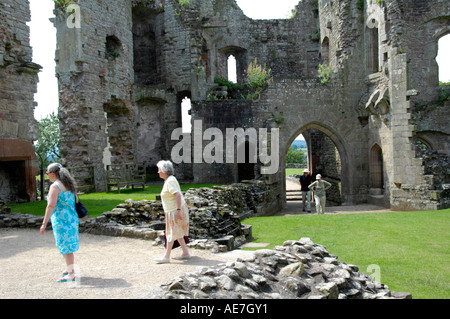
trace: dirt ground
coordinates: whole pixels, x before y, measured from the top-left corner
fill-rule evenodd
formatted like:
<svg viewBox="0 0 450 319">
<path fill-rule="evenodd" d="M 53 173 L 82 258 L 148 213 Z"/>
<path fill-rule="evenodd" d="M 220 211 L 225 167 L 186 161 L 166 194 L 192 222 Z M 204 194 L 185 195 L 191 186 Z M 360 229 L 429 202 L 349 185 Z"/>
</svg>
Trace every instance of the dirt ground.
<svg viewBox="0 0 450 319">
<path fill-rule="evenodd" d="M 76 299 L 80 298 L 93 299 L 97 298 L 106 299 L 146 298 L 150 290 L 184 273 L 194 271 L 199 267 L 210 266 L 229 261 L 233 261 L 240 256 L 251 252 L 236 250 L 231 252 L 215 254 L 204 250 L 191 250 L 192 259 L 185 261 L 172 260 L 170 264 L 155 264 L 154 259 L 162 256 L 164 252 L 163 248 L 152 246 L 152 241 L 127 238 L 93 235 L 80 233 L 80 250 L 75 253 L 76 272 L 79 277 L 75 283 L 56 283 L 65 267 L 65 263 L 57 248 L 51 231 L 47 231 L 45 235 L 41 235 L 38 229 L 16 229 L 0 228 L 0 298 L 7 299 L 48 299 Z M 173 251 L 172 257 L 176 256 L 182 252 L 179 248 Z"/>
</svg>

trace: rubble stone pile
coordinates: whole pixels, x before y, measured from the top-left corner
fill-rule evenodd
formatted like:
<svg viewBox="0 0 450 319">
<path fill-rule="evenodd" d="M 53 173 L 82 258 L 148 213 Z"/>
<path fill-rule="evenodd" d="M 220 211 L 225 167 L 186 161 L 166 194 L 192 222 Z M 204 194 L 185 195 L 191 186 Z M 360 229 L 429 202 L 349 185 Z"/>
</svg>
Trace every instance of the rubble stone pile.
<svg viewBox="0 0 450 319">
<path fill-rule="evenodd" d="M 325 247 L 314 243 L 307 237 L 299 240 L 291 240 L 284 242 L 282 246 L 277 246 L 273 249 L 261 249 L 246 257 L 239 258 L 234 262 L 223 263 L 213 267 L 201 267 L 195 272 L 187 273 L 171 280 L 164 284 L 158 289 L 149 292 L 148 298 L 201 299 L 302 299 L 412 299 L 411 294 L 407 293 L 392 292 L 387 285 L 373 281 L 370 276 L 358 272 L 358 267 L 338 261 L 337 256 L 329 254 Z"/>
</svg>

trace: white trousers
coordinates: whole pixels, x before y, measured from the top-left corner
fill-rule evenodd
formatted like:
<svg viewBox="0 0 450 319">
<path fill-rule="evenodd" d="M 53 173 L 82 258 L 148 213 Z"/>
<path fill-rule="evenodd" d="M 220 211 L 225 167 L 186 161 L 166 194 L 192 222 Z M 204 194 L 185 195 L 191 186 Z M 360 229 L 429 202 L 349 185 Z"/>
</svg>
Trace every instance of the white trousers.
<svg viewBox="0 0 450 319">
<path fill-rule="evenodd" d="M 324 214 L 326 201 L 326 196 L 318 196 L 316 193 L 314 196 L 316 206 L 316 210 L 317 214 Z"/>
</svg>

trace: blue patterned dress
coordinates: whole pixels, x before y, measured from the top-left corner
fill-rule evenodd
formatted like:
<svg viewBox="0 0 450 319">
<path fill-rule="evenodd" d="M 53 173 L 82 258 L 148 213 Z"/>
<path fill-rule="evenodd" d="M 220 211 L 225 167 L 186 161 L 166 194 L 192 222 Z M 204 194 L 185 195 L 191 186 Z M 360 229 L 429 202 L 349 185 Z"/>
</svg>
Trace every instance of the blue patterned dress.
<svg viewBox="0 0 450 319">
<path fill-rule="evenodd" d="M 56 242 L 56 246 L 58 247 L 61 254 L 69 254 L 79 250 L 79 221 L 78 216 L 75 210 L 75 195 L 70 191 L 60 191 L 55 208 L 51 217 L 52 228 Z M 56 184 L 60 190 L 62 189 Z"/>
</svg>

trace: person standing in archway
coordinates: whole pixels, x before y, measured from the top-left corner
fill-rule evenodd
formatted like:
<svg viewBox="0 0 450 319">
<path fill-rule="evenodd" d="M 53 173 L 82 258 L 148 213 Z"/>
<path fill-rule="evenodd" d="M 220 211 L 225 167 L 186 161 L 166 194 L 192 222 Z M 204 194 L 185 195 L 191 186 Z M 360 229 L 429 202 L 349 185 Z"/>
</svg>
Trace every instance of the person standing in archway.
<svg viewBox="0 0 450 319">
<path fill-rule="evenodd" d="M 324 180 L 322 180 L 322 178 L 321 174 L 317 174 L 316 177 L 316 181 L 309 185 L 309 189 L 313 190 L 314 197 L 316 206 L 316 210 L 318 214 L 324 214 L 325 209 L 326 197 L 326 190 L 328 190 L 332 185 L 328 182 Z"/>
<path fill-rule="evenodd" d="M 312 183 L 312 178 L 308 169 L 305 169 L 302 176 L 300 176 L 300 182 L 302 194 L 302 198 L 303 210 L 304 212 L 306 207 L 307 212 L 311 213 L 311 201 L 309 185 Z M 305 203 L 306 201 L 306 205 L 305 207 Z"/>
</svg>

